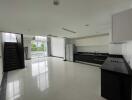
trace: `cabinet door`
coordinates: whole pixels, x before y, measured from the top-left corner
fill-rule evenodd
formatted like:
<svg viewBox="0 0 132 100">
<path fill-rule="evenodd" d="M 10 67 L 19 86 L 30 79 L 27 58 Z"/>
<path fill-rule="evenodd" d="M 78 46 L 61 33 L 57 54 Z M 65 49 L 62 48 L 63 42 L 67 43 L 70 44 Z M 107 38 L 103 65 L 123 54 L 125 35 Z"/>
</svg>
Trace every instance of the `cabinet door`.
<svg viewBox="0 0 132 100">
<path fill-rule="evenodd" d="M 121 91 L 122 93 L 121 89 L 121 85 L 119 76 L 114 74 L 111 72 L 103 70 L 101 70 L 101 96 L 107 98 L 109 100 L 125 100 L 121 98 Z"/>
<path fill-rule="evenodd" d="M 73 61 L 73 45 L 69 45 L 69 51 L 70 57 L 70 61 Z"/>
<path fill-rule="evenodd" d="M 2 45 L 1 46 L 2 42 L 2 33 L 0 33 L 0 86 L 1 84 L 1 83 L 3 75 L 3 67 L 2 54 L 2 47 L 1 49 Z"/>
<path fill-rule="evenodd" d="M 2 59 L 0 55 L 0 86 L 1 84 L 1 83 L 3 75 L 3 68 Z"/>
<path fill-rule="evenodd" d="M 125 11 L 124 11 L 117 14 L 113 15 L 112 20 L 112 42 L 115 43 L 125 42 L 129 40 L 132 40 L 132 9 L 130 9 Z"/>
<path fill-rule="evenodd" d="M 70 56 L 69 53 L 69 45 L 66 45 L 66 60 L 70 61 L 68 60 L 70 59 L 69 56 Z"/>
</svg>

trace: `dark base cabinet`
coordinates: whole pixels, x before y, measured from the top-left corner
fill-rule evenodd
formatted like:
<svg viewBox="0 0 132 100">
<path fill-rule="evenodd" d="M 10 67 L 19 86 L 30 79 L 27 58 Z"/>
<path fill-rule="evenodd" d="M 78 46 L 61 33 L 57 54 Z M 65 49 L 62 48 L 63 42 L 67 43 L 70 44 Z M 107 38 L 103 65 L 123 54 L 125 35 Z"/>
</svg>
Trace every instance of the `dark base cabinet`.
<svg viewBox="0 0 132 100">
<path fill-rule="evenodd" d="M 132 79 L 130 75 L 127 75 L 119 73 L 109 71 L 101 69 L 101 96 L 109 100 L 132 100 L 131 93 L 132 95 Z"/>
</svg>

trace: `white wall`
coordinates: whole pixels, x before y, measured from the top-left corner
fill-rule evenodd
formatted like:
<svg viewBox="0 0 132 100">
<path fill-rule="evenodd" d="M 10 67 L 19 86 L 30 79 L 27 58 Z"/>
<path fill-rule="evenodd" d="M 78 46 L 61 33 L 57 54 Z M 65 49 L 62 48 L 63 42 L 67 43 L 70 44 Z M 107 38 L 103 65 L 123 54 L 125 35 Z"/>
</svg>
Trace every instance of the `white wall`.
<svg viewBox="0 0 132 100">
<path fill-rule="evenodd" d="M 109 35 L 100 35 L 102 36 L 89 37 L 85 38 L 75 39 L 75 41 L 74 42 L 77 47 L 77 51 L 80 52 L 97 52 L 108 53 L 109 51 L 109 43 L 110 39 L 109 41 Z"/>
<path fill-rule="evenodd" d="M 64 38 L 55 37 L 51 37 L 51 54 L 52 56 L 63 57 L 64 59 L 65 55 L 65 42 Z"/>
</svg>

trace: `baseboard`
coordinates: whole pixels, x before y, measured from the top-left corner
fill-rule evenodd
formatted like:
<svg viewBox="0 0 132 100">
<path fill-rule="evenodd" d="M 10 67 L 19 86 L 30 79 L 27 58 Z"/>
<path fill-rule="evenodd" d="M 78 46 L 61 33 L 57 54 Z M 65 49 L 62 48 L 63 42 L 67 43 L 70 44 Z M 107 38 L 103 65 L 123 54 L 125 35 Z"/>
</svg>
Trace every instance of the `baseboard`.
<svg viewBox="0 0 132 100">
<path fill-rule="evenodd" d="M 50 56 L 53 57 L 65 59 L 62 57 L 54 56 Z"/>
</svg>

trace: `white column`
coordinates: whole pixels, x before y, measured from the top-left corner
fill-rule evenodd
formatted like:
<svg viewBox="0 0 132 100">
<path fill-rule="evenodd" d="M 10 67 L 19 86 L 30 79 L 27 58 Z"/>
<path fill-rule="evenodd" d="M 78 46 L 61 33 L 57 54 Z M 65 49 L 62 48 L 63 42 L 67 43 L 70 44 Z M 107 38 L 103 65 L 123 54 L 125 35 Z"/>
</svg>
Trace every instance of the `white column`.
<svg viewBox="0 0 132 100">
<path fill-rule="evenodd" d="M 24 37 L 24 47 L 28 47 L 28 58 L 31 58 L 31 45 L 32 37 L 28 38 L 30 37 Z M 24 51 L 24 53 L 25 53 L 25 52 Z"/>
<path fill-rule="evenodd" d="M 0 33 L 0 86 L 1 84 L 1 83 L 3 75 L 3 64 L 2 51 L 2 33 Z"/>
</svg>

